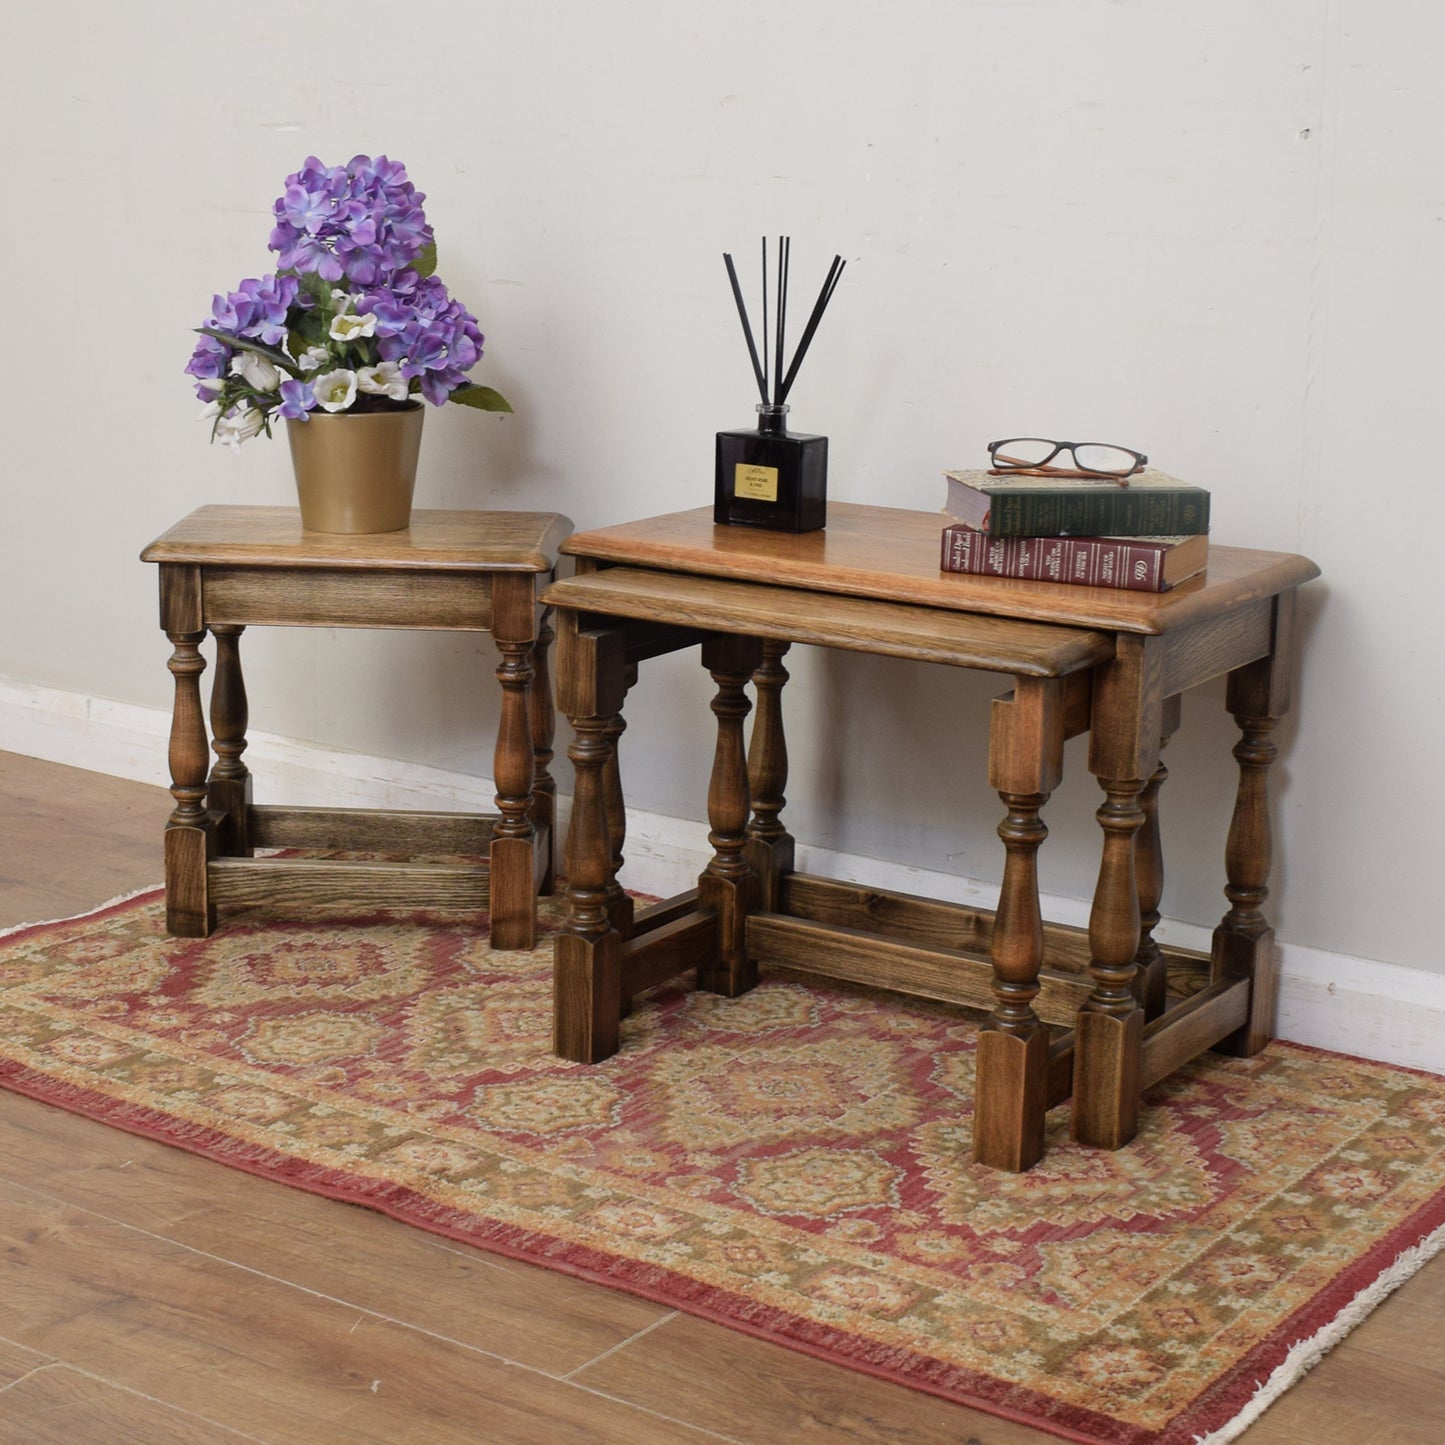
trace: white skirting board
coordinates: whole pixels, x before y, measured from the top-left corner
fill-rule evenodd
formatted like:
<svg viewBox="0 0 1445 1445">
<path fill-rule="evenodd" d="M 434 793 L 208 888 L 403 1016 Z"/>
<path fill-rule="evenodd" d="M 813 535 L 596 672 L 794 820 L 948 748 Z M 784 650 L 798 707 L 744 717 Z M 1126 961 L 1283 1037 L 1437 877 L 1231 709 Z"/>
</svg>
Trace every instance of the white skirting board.
<svg viewBox="0 0 1445 1445">
<path fill-rule="evenodd" d="M 1445 977 L 1398 965 L 1336 954 L 1280 940 L 1281 968 L 1277 1034 L 1290 1041 L 1445 1074 Z M 0 749 L 139 781 L 169 785 L 166 755 L 170 718 L 167 712 L 0 678 Z M 246 759 L 267 802 L 310 805 L 491 811 L 493 780 L 396 760 L 378 758 L 257 732 L 249 734 Z M 629 810 L 624 881 L 629 888 L 667 897 L 691 886 L 709 857 L 704 823 Z M 993 908 L 997 889 L 976 881 L 859 856 L 800 846 L 797 861 L 800 870 L 904 892 Z M 1179 947 L 1208 950 L 1209 928 L 1164 918 L 1157 933 L 1162 941 Z M 1044 897 L 1044 915 L 1055 922 L 1085 924 L 1089 906 L 1085 899 Z M 570 799 L 559 796 L 559 822 L 565 831 Z"/>
</svg>

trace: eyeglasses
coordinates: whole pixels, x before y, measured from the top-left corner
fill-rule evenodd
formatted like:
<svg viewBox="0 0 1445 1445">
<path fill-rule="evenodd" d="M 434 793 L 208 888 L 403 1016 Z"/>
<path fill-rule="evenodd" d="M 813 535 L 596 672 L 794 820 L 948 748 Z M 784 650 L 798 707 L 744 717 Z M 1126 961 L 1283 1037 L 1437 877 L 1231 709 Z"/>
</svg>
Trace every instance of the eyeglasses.
<svg viewBox="0 0 1445 1445">
<path fill-rule="evenodd" d="M 1051 477 L 1102 477 L 1115 480 L 1120 486 L 1127 486 L 1129 477 L 1143 470 L 1148 459 L 1145 454 L 1111 444 L 1055 441 L 1041 438 L 1013 438 L 990 443 L 988 449 L 992 475 L 1027 475 Z M 1056 457 L 1066 451 L 1073 460 L 1073 468 L 1051 465 Z"/>
</svg>

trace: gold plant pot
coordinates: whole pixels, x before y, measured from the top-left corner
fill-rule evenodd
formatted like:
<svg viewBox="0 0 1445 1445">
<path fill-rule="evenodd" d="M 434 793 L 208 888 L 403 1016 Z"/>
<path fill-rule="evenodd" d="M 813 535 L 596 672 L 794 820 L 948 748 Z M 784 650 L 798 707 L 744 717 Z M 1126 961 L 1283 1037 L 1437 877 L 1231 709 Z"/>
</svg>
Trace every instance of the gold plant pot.
<svg viewBox="0 0 1445 1445">
<path fill-rule="evenodd" d="M 401 530 L 409 525 L 424 416 L 421 402 L 391 411 L 353 414 L 313 411 L 306 421 L 287 420 L 287 428 L 304 530 L 326 533 L 380 533 Z"/>
</svg>

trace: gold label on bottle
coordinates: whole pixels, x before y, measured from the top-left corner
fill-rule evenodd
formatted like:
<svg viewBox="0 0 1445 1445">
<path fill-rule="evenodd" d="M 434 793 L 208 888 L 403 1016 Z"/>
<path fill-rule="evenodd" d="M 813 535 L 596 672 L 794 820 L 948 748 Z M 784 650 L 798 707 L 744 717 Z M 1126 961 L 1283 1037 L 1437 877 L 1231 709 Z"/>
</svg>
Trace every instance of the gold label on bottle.
<svg viewBox="0 0 1445 1445">
<path fill-rule="evenodd" d="M 735 497 L 772 502 L 778 501 L 779 468 L 740 463 L 736 465 L 734 492 Z"/>
</svg>

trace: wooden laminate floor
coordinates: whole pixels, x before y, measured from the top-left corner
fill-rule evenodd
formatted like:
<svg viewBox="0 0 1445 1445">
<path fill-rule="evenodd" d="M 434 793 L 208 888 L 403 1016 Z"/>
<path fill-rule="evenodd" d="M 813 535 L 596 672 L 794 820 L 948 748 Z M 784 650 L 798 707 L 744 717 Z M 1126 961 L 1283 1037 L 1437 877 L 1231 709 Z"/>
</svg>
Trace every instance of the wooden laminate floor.
<svg viewBox="0 0 1445 1445">
<path fill-rule="evenodd" d="M 480 1442 L 484 1445 L 556 1445 L 560 1442 L 954 1442 L 958 1445 L 1040 1445 L 1053 1437 L 787 1351 L 633 1298 L 438 1239 L 362 1209 L 304 1194 L 0 1091 L 0 1442 L 149 1445 L 153 1442 Z M 0 752 L 0 926 L 72 914 L 159 879 L 160 832 L 171 801 L 163 790 Z M 1249 1445 L 1433 1445 L 1445 1436 L 1445 1256 L 1420 1273 L 1241 1438 Z"/>
</svg>

